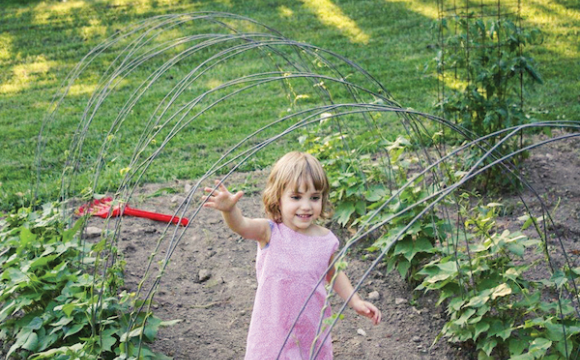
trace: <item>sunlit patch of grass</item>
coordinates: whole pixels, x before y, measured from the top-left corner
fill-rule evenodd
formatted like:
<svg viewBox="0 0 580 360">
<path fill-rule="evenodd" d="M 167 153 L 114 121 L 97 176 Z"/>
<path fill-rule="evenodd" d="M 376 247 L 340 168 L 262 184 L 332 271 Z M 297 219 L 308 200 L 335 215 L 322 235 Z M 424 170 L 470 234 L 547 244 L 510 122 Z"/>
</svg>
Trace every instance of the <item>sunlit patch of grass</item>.
<svg viewBox="0 0 580 360">
<path fill-rule="evenodd" d="M 426 2 L 422 0 L 403 0 L 402 2 L 406 4 L 409 9 L 431 19 L 438 19 L 438 12 L 437 3 L 433 1 L 434 2 Z M 397 2 L 401 2 L 400 0 L 385 0 L 386 3 Z"/>
<path fill-rule="evenodd" d="M 88 25 L 82 27 L 80 31 L 81 36 L 85 40 L 99 38 L 104 38 L 107 34 L 107 26 L 102 25 L 101 21 L 97 19 L 90 19 Z"/>
<path fill-rule="evenodd" d="M 264 30 L 262 27 L 258 27 L 256 24 L 252 23 L 233 20 L 228 19 L 223 22 L 227 24 L 234 28 L 240 29 L 242 31 L 250 33 L 255 32 L 264 32 Z"/>
<path fill-rule="evenodd" d="M 309 10 L 313 11 L 321 22 L 327 26 L 331 26 L 337 29 L 346 36 L 347 36 L 351 42 L 367 44 L 370 38 L 368 34 L 361 30 L 357 24 L 342 11 L 340 7 L 334 4 L 329 0 L 301 0 Z"/>
<path fill-rule="evenodd" d="M 19 93 L 32 86 L 32 82 L 36 81 L 41 77 L 49 73 L 49 71 L 57 65 L 57 63 L 53 61 L 48 61 L 43 54 L 35 57 L 34 61 L 23 64 L 19 64 L 12 67 L 12 73 L 7 80 L 0 84 L 0 93 L 2 94 Z"/>
<path fill-rule="evenodd" d="M 283 5 L 278 7 L 278 12 L 280 15 L 281 16 L 286 18 L 291 17 L 295 14 L 294 13 L 291 9 Z"/>
<path fill-rule="evenodd" d="M 550 37 L 542 44 L 552 52 L 564 57 L 577 60 L 580 55 L 579 39 L 580 33 L 578 26 L 580 23 L 580 9 L 568 8 L 556 2 L 541 0 L 533 0 L 525 3 L 525 21 L 540 29 L 545 34 Z"/>
<path fill-rule="evenodd" d="M 206 85 L 209 90 L 210 89 L 216 88 L 221 85 L 223 84 L 223 82 L 217 79 L 211 79 L 206 82 Z"/>
<path fill-rule="evenodd" d="M 89 95 L 93 93 L 97 90 L 97 85 L 95 84 L 78 83 L 72 85 L 69 90 L 69 94 L 72 96 L 85 95 Z"/>
<path fill-rule="evenodd" d="M 233 0 L 215 0 L 215 2 L 226 6 L 227 7 L 231 7 L 233 6 L 232 1 Z"/>
<path fill-rule="evenodd" d="M 39 25 L 51 23 L 56 15 L 57 13 L 60 20 L 70 18 L 74 13 L 86 7 L 86 3 L 83 1 L 68 1 L 64 2 L 41 2 L 34 6 L 33 13 L 33 19 L 32 24 Z"/>
<path fill-rule="evenodd" d="M 2 61 L 9 60 L 13 55 L 13 37 L 11 34 L 7 33 L 0 33 L 0 61 Z"/>
</svg>

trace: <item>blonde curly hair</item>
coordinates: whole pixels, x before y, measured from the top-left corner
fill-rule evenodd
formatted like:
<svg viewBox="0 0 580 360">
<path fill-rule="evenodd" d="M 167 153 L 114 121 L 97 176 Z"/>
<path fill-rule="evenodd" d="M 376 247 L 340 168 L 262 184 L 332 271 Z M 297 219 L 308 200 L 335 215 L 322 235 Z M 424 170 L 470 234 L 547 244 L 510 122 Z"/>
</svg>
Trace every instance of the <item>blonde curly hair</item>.
<svg viewBox="0 0 580 360">
<path fill-rule="evenodd" d="M 295 151 L 286 154 L 276 162 L 268 178 L 262 197 L 265 208 L 266 216 L 277 223 L 281 222 L 280 200 L 284 191 L 291 186 L 297 193 L 302 185 L 308 186 L 311 180 L 315 190 L 321 192 L 322 209 L 320 219 L 328 219 L 331 215 L 331 207 L 328 201 L 329 192 L 330 188 L 327 176 L 320 162 L 311 154 Z"/>
</svg>

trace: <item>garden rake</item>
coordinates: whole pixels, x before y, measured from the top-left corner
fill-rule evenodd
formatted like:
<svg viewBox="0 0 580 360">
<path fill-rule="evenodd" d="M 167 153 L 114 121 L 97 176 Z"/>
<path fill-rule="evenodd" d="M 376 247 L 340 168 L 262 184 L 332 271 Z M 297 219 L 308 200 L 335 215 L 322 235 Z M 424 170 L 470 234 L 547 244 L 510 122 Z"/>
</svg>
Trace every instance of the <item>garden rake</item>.
<svg viewBox="0 0 580 360">
<path fill-rule="evenodd" d="M 180 218 L 176 216 L 157 213 L 131 208 L 128 204 L 123 207 L 119 204 L 113 206 L 111 197 L 107 197 L 100 199 L 96 199 L 89 203 L 79 207 L 75 213 L 79 216 L 83 216 L 87 214 L 104 218 L 122 216 L 131 216 L 145 218 L 168 223 L 179 224 L 186 227 L 189 221 L 187 218 Z"/>
</svg>

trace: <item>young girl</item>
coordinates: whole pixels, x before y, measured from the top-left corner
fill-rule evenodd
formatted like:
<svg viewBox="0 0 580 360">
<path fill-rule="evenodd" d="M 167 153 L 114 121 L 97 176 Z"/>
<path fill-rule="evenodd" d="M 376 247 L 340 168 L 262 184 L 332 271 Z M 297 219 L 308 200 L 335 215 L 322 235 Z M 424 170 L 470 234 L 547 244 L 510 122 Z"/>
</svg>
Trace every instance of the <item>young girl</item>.
<svg viewBox="0 0 580 360">
<path fill-rule="evenodd" d="M 232 230 L 247 239 L 255 240 L 258 245 L 256 265 L 258 284 L 247 341 L 246 360 L 275 360 L 284 345 L 279 359 L 288 360 L 310 359 L 312 345 L 315 340 L 327 294 L 323 284 L 316 286 L 321 276 L 325 273 L 338 247 L 339 241 L 332 232 L 316 223 L 318 219 L 325 219 L 328 215 L 328 203 L 329 185 L 327 177 L 319 161 L 311 155 L 298 152 L 291 152 L 282 157 L 274 166 L 267 182 L 263 197 L 267 218 L 246 218 L 236 205 L 244 193 L 231 194 L 223 184 L 216 190 L 204 188 L 211 195 L 203 197 L 205 207 L 221 211 L 225 221 Z M 348 304 L 358 313 L 369 318 L 376 326 L 381 320 L 381 312 L 372 304 L 363 300 L 355 292 Z M 339 272 L 336 278 L 333 289 L 345 301 L 354 291 L 345 273 Z M 319 340 L 314 348 L 322 347 L 317 359 L 323 360 L 332 359 L 332 349 L 330 337 L 321 345 Z M 315 292 L 294 327 L 288 341 L 284 344 L 286 337 L 307 298 L 315 287 Z M 334 269 L 326 274 L 326 280 L 330 281 L 334 275 Z M 330 317 L 331 312 L 328 306 L 324 313 L 324 318 Z M 323 333 L 318 339 L 325 338 Z"/>
</svg>

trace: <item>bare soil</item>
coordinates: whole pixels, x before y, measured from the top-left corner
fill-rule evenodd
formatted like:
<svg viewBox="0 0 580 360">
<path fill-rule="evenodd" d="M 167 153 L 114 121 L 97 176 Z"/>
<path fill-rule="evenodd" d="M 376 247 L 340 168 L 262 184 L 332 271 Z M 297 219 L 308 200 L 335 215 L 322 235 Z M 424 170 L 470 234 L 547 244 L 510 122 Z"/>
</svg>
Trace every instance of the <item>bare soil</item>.
<svg viewBox="0 0 580 360">
<path fill-rule="evenodd" d="M 180 324 L 161 330 L 154 348 L 177 359 L 243 359 L 246 338 L 256 286 L 255 269 L 256 243 L 240 238 L 225 226 L 218 212 L 204 209 L 195 217 L 176 247 L 155 299 L 155 314 L 165 320 L 182 319 Z M 359 293 L 364 297 L 376 291 L 380 297 L 373 301 L 383 312 L 383 322 L 376 327 L 349 309 L 332 332 L 334 352 L 336 360 L 365 359 L 472 359 L 474 355 L 471 350 L 450 345 L 444 339 L 431 346 L 446 318 L 444 307 L 435 307 L 435 298 L 421 296 L 414 301 L 411 289 L 396 273 L 385 274 L 384 268 L 377 268 L 364 283 Z M 559 204 L 552 214 L 556 222 L 556 231 L 563 237 L 566 248 L 577 249 L 580 236 L 580 148 L 578 140 L 552 144 L 534 151 L 526 161 L 524 171 L 532 185 L 552 210 Z M 134 217 L 124 217 L 119 246 L 126 261 L 126 288 L 134 292 L 144 273 L 148 260 L 165 228 L 164 224 Z M 178 189 L 182 193 L 157 196 L 139 202 L 139 195 L 131 205 L 136 208 L 170 214 L 181 202 L 193 182 L 180 182 L 169 184 L 144 186 L 139 191 L 141 197 L 168 186 Z M 353 283 L 357 282 L 373 259 L 361 247 L 349 252 L 347 273 Z M 518 206 L 521 200 L 511 195 L 502 197 L 501 202 L 513 205 L 513 211 L 506 213 L 499 223 L 501 227 L 518 230 L 522 222 L 516 218 L 522 215 Z M 247 216 L 261 216 L 261 201 L 259 193 L 249 193 L 242 198 L 240 205 Z M 266 175 L 259 172 L 251 175 L 241 173 L 228 180 L 228 184 L 245 183 L 252 177 L 252 188 L 260 189 Z M 529 191 L 522 194 L 525 201 L 535 210 L 540 205 Z M 158 256 L 164 256 L 168 248 L 168 240 L 162 240 Z M 103 228 L 103 219 L 93 218 L 88 226 Z M 341 302 L 337 297 L 333 302 L 333 308 L 337 311 Z M 340 230 L 336 230 L 338 237 L 346 238 Z"/>
</svg>

